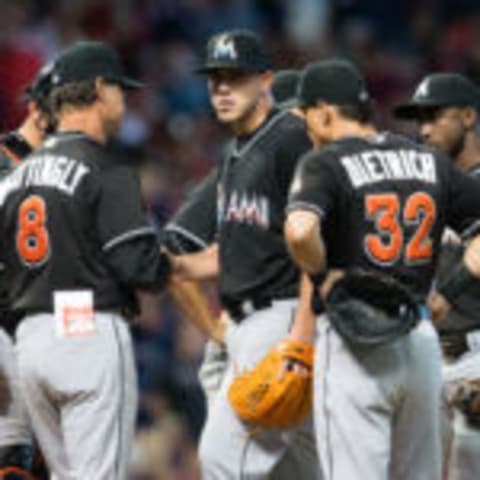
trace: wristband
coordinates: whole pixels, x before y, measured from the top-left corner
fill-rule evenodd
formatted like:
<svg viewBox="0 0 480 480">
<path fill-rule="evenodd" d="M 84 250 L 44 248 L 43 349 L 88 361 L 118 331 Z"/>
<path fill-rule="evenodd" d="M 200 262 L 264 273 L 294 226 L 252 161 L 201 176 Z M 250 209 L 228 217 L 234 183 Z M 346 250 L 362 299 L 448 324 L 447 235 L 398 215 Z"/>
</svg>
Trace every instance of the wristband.
<svg viewBox="0 0 480 480">
<path fill-rule="evenodd" d="M 462 261 L 454 267 L 452 273 L 437 286 L 437 290 L 451 303 L 462 293 L 464 292 L 466 288 L 474 282 L 479 280 L 468 269 Z"/>
<path fill-rule="evenodd" d="M 308 274 L 309 277 L 315 289 L 316 289 L 321 286 L 324 281 L 326 277 L 326 273 L 324 272 L 320 272 L 318 273 L 312 274 Z"/>
</svg>

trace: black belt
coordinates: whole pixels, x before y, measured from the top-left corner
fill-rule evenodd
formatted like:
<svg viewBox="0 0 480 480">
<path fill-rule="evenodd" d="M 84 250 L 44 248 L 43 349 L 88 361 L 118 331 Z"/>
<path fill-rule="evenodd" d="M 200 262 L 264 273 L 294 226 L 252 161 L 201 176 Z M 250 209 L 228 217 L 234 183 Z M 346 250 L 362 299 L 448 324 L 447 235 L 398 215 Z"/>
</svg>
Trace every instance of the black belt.
<svg viewBox="0 0 480 480">
<path fill-rule="evenodd" d="M 228 300 L 222 297 L 222 305 L 228 312 L 232 320 L 236 323 L 240 323 L 243 319 L 257 311 L 271 307 L 274 301 L 279 300 L 294 299 L 295 295 L 287 295 L 283 296 L 276 296 L 272 297 L 258 296 L 249 297 L 242 300 Z"/>
</svg>

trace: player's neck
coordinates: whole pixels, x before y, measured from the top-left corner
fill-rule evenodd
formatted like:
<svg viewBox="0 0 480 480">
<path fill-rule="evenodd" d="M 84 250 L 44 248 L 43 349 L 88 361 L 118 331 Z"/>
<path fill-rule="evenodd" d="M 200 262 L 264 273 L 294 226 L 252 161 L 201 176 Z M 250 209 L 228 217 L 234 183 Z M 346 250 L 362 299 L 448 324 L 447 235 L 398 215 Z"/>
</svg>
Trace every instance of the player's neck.
<svg viewBox="0 0 480 480">
<path fill-rule="evenodd" d="M 260 98 L 251 111 L 244 117 L 240 120 L 232 124 L 232 129 L 236 136 L 244 136 L 249 135 L 258 129 L 266 120 L 273 106 L 273 103 L 271 98 L 267 96 Z"/>
<path fill-rule="evenodd" d="M 84 109 L 82 110 L 68 110 L 61 114 L 58 122 L 58 126 L 57 130 L 60 132 L 71 131 L 81 132 L 97 141 L 101 143 L 105 143 L 107 139 L 106 134 L 99 116 L 95 111 Z"/>
<path fill-rule="evenodd" d="M 474 166 L 480 163 L 480 140 L 479 136 L 472 132 L 471 134 L 467 134 L 464 147 L 460 153 L 455 157 L 455 164 L 462 170 L 466 171 L 470 169 Z"/>
<path fill-rule="evenodd" d="M 332 135 L 332 141 L 340 140 L 340 139 L 348 137 L 358 137 L 363 138 L 372 136 L 378 133 L 376 128 L 370 124 L 361 124 L 357 122 L 343 121 L 337 128 L 333 130 Z"/>
</svg>

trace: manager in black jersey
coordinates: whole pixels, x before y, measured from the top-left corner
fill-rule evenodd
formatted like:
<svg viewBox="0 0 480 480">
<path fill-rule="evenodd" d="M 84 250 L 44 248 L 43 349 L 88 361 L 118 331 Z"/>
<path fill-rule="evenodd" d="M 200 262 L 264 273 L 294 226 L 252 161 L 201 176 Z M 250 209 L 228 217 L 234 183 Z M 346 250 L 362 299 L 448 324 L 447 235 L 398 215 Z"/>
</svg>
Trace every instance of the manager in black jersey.
<svg viewBox="0 0 480 480">
<path fill-rule="evenodd" d="M 124 479 L 130 451 L 136 410 L 136 380 L 129 330 L 122 313 L 137 291 L 161 289 L 169 272 L 168 263 L 160 253 L 155 231 L 146 221 L 137 178 L 132 167 L 120 163 L 104 145 L 116 132 L 124 114 L 124 89 L 140 87 L 139 83 L 126 77 L 116 52 L 104 44 L 96 42 L 79 42 L 63 52 L 57 62 L 50 102 L 58 122 L 58 133 L 48 138 L 43 147 L 32 154 L 0 184 L 1 226 L 3 237 L 3 253 L 10 281 L 9 293 L 12 308 L 23 315 L 16 332 L 20 381 L 34 430 L 54 476 L 64 479 Z"/>
<path fill-rule="evenodd" d="M 286 233 L 292 254 L 298 264 L 316 279 L 327 269 L 338 271 L 361 268 L 403 284 L 420 303 L 424 303 L 429 290 L 437 261 L 441 237 L 445 224 L 458 231 L 466 219 L 480 216 L 480 199 L 477 182 L 454 167 L 446 155 L 399 135 L 377 131 L 371 122 L 370 100 L 363 78 L 356 68 L 346 60 L 332 59 L 309 64 L 303 74 L 299 90 L 299 101 L 304 110 L 310 134 L 323 147 L 306 155 L 300 162 L 291 188 Z M 358 479 L 381 480 L 437 480 L 441 478 L 441 356 L 437 336 L 429 320 L 420 321 L 395 339 L 376 346 L 359 346 L 353 341 L 347 342 L 337 331 L 328 313 L 318 318 L 314 388 L 314 410 L 317 445 L 326 480 Z M 477 256 L 480 238 L 476 238 L 464 258 L 461 270 L 452 272 L 442 289 L 452 298 L 480 274 Z"/>
<path fill-rule="evenodd" d="M 420 81 L 411 99 L 406 103 L 395 108 L 395 114 L 398 118 L 417 122 L 420 135 L 425 142 L 449 154 L 454 164 L 471 176 L 477 179 L 480 189 L 480 92 L 477 86 L 461 74 L 445 72 L 429 75 Z M 458 297 L 447 316 L 438 325 L 444 356 L 444 366 L 443 370 L 447 404 L 453 406 L 461 393 L 460 387 L 465 380 L 480 380 L 480 283 L 476 283 Z M 480 423 L 459 408 L 452 408 L 449 416 L 453 416 L 451 439 L 451 445 L 445 450 L 451 454 L 446 460 L 448 480 L 472 480 L 480 478 Z M 462 236 L 456 235 L 451 231 L 446 230 L 437 273 L 437 284 L 443 280 L 461 259 L 465 248 Z"/>
<path fill-rule="evenodd" d="M 227 390 L 236 368 L 240 370 L 254 366 L 271 347 L 288 334 L 295 310 L 299 273 L 287 253 L 282 231 L 288 189 L 297 158 L 311 147 L 302 119 L 288 112 L 275 110 L 271 93 L 273 74 L 262 43 L 256 35 L 247 31 L 231 31 L 215 35 L 208 43 L 206 59 L 201 71 L 207 75 L 211 102 L 218 120 L 229 127 L 235 135 L 217 172 L 217 243 L 193 258 L 176 259 L 176 269 L 187 277 L 198 279 L 217 276 L 222 305 L 229 313 L 234 325 L 227 330 L 226 343 L 230 363 L 219 392 L 209 413 L 200 444 L 199 453 L 203 477 L 208 479 L 245 478 L 265 479 L 270 478 L 319 478 L 312 437 L 306 432 L 307 426 L 288 432 L 259 431 L 254 435 L 250 434 L 250 426 L 244 424 L 237 418 L 229 404 Z"/>
<path fill-rule="evenodd" d="M 28 478 L 33 469 L 37 478 L 47 478 L 47 472 L 38 470 L 45 468 L 37 462 L 32 466 L 33 454 L 32 435 L 27 413 L 20 391 L 12 336 L 12 330 L 15 326 L 18 316 L 9 310 L 7 288 L 9 281 L 2 269 L 0 278 L 0 371 L 4 380 L 1 384 L 0 393 L 0 403 L 2 407 L 0 415 L 0 476 L 8 480 L 14 474 L 19 478 Z M 38 148 L 43 141 L 47 132 L 51 130 L 53 122 L 48 104 L 48 98 L 51 88 L 51 76 L 53 69 L 53 64 L 47 64 L 40 71 L 32 83 L 27 87 L 25 95 L 27 114 L 21 125 L 16 130 L 0 136 L 0 176 L 3 177 L 13 170 L 33 149 Z M 16 473 L 6 473 L 14 467 Z"/>
</svg>

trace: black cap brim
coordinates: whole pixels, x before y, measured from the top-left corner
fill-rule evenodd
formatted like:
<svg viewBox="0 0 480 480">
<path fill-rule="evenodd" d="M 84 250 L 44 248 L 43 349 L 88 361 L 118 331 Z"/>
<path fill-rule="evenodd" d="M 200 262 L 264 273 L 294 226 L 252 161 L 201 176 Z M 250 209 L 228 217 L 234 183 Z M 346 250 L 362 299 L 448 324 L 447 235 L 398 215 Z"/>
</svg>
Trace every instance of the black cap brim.
<svg viewBox="0 0 480 480">
<path fill-rule="evenodd" d="M 129 90 L 140 89 L 145 88 L 146 85 L 142 82 L 126 77 L 122 77 L 119 81 L 119 84 L 125 89 Z"/>
<path fill-rule="evenodd" d="M 220 70 L 224 70 L 253 73 L 261 73 L 265 72 L 269 70 L 269 68 L 263 67 L 254 67 L 243 65 L 239 65 L 225 64 L 217 63 L 219 64 L 214 64 L 202 66 L 194 70 L 194 73 L 202 75 L 208 75 Z"/>
<path fill-rule="evenodd" d="M 416 120 L 421 116 L 423 112 L 440 108 L 445 108 L 452 105 L 446 103 L 431 101 L 430 102 L 426 101 L 427 102 L 411 102 L 403 104 L 396 106 L 393 110 L 393 115 L 397 118 L 403 120 Z"/>
</svg>

